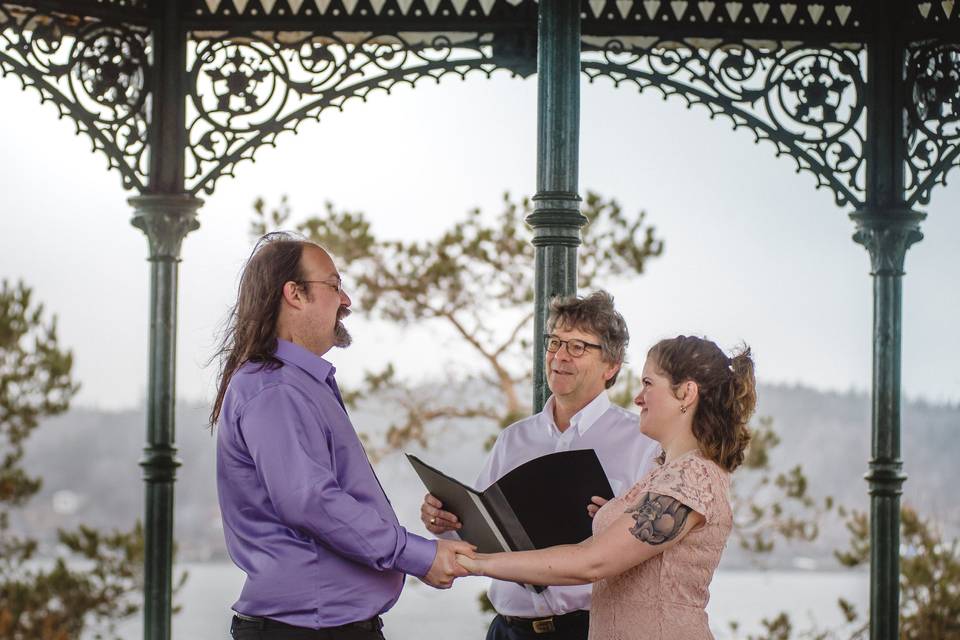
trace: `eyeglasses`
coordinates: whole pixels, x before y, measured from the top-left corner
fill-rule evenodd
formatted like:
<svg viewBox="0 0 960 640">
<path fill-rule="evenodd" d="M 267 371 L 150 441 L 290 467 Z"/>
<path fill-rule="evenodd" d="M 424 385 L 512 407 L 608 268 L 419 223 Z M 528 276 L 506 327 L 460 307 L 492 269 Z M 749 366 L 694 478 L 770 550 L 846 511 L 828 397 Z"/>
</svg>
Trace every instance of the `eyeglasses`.
<svg viewBox="0 0 960 640">
<path fill-rule="evenodd" d="M 576 339 L 562 340 L 555 335 L 545 334 L 544 337 L 546 350 L 551 353 L 557 353 L 562 346 L 566 345 L 567 352 L 572 357 L 581 357 L 587 348 L 602 349 L 600 345 L 595 344 Z"/>
<path fill-rule="evenodd" d="M 326 280 L 303 280 L 295 281 L 298 285 L 313 284 L 322 284 L 331 288 L 336 291 L 339 296 L 345 294 L 342 279 L 340 276 L 335 276 Z M 333 282 L 329 281 L 333 279 Z"/>
</svg>

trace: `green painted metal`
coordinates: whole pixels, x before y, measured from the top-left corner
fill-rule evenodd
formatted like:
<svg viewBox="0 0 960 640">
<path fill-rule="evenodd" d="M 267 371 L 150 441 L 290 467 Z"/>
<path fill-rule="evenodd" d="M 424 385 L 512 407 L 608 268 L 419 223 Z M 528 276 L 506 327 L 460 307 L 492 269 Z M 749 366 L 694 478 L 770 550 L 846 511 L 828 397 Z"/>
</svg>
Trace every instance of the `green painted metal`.
<svg viewBox="0 0 960 640">
<path fill-rule="evenodd" d="M 871 458 L 867 475 L 871 500 L 871 521 L 870 636 L 872 640 L 894 640 L 898 639 L 899 607 L 899 581 L 900 497 L 906 476 L 902 471 L 900 435 L 902 279 L 905 254 L 910 245 L 923 238 L 918 226 L 925 214 L 913 212 L 872 211 L 852 215 L 859 228 L 853 238 L 869 250 L 872 265 L 874 308 L 873 320 L 872 437 Z"/>
<path fill-rule="evenodd" d="M 540 2 L 539 7 L 538 36 L 538 119 L 537 194 L 533 197 L 534 210 L 525 221 L 532 227 L 535 250 L 534 378 L 533 401 L 534 412 L 541 410 L 549 394 L 545 379 L 543 335 L 545 331 L 549 300 L 555 296 L 575 293 L 577 288 L 577 248 L 580 243 L 580 229 L 587 221 L 579 209 L 581 199 L 578 194 L 580 67 L 580 6 L 574 2 Z"/>
<path fill-rule="evenodd" d="M 202 201 L 190 196 L 146 195 L 128 199 L 135 211 L 131 222 L 146 234 L 149 244 L 151 269 L 149 355 L 147 422 L 147 445 L 140 463 L 144 470 L 145 492 L 145 514 L 144 639 L 149 640 L 169 640 L 171 636 L 174 491 L 176 468 L 181 464 L 176 456 L 175 439 L 175 389 L 178 268 L 182 241 L 189 232 L 199 227 L 196 215 Z"/>
<path fill-rule="evenodd" d="M 185 150 L 187 146 L 186 102 L 187 90 L 187 34 L 182 23 L 181 2 L 164 2 L 162 6 L 162 18 L 153 28 L 154 54 L 154 63 L 150 70 L 150 84 L 154 89 L 155 94 L 151 112 L 151 126 L 148 134 L 149 144 L 149 165 L 148 188 L 150 193 L 176 195 L 185 192 Z"/>
<path fill-rule="evenodd" d="M 174 485 L 178 461 L 175 446 L 175 394 L 178 269 L 182 241 L 189 232 L 198 228 L 197 212 L 203 201 L 185 193 L 184 162 L 187 134 L 185 107 L 187 54 L 186 33 L 182 27 L 181 2 L 167 2 L 162 4 L 162 13 L 153 30 L 154 56 L 150 82 L 156 93 L 151 112 L 149 163 L 149 193 L 128 200 L 135 210 L 132 223 L 146 234 L 149 242 L 151 268 L 147 445 L 140 463 L 144 471 L 145 493 L 145 559 L 143 627 L 145 640 L 170 640 L 172 619 L 172 575 L 174 536 Z"/>
<path fill-rule="evenodd" d="M 900 438 L 902 280 L 906 250 L 922 238 L 918 225 L 926 215 L 909 209 L 905 201 L 906 128 L 904 123 L 905 83 L 901 81 L 906 55 L 906 43 L 899 31 L 904 20 L 902 3 L 888 1 L 876 3 L 876 27 L 867 48 L 867 72 L 866 199 L 863 207 L 851 216 L 858 228 L 853 238 L 870 252 L 874 306 L 873 321 L 872 438 L 871 458 L 866 476 L 871 498 L 871 523 L 870 640 L 896 640 L 899 636 L 899 583 L 900 497 L 906 476 L 902 471 Z"/>
</svg>

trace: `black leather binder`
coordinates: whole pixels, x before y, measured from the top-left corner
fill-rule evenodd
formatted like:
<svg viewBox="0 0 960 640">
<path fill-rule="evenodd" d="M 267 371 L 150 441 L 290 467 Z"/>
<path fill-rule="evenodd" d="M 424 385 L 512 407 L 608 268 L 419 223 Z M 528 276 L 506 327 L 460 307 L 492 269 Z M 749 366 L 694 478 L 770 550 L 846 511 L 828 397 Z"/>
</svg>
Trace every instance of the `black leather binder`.
<svg viewBox="0 0 960 640">
<path fill-rule="evenodd" d="M 592 496 L 612 498 L 613 492 L 602 466 L 593 449 L 560 452 L 546 455 L 527 462 L 509 472 L 483 491 L 477 491 L 428 465 L 415 456 L 407 454 L 408 459 L 429 491 L 444 504 L 444 510 L 454 513 L 463 524 L 458 533 L 461 538 L 477 546 L 480 553 L 539 549 L 560 544 L 576 544 L 592 535 L 591 522 L 586 509 Z"/>
</svg>

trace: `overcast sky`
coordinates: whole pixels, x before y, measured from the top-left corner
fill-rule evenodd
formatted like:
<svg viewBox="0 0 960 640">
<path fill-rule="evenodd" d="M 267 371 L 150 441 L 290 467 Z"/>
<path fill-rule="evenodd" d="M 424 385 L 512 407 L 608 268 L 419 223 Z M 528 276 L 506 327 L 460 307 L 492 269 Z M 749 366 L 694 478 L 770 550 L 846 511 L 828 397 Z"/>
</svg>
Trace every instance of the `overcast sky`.
<svg viewBox="0 0 960 640">
<path fill-rule="evenodd" d="M 744 339 L 753 347 L 761 381 L 801 383 L 823 389 L 869 389 L 871 364 L 871 284 L 867 251 L 850 239 L 855 227 L 827 190 L 815 190 L 813 176 L 795 173 L 793 160 L 775 157 L 770 144 L 754 145 L 752 135 L 683 105 L 601 83 L 582 87 L 581 188 L 616 197 L 628 211 L 645 209 L 667 247 L 642 278 L 607 282 L 633 333 L 629 359 L 638 364 L 651 341 L 683 331 L 712 336 L 727 348 Z M 324 200 L 368 214 L 380 236 L 406 239 L 432 237 L 475 205 L 494 216 L 503 190 L 530 195 L 535 191 L 536 82 L 500 76 L 396 88 L 393 95 L 374 94 L 368 103 L 348 102 L 345 113 L 328 113 L 258 154 L 256 163 L 241 164 L 234 179 L 224 179 L 200 211 L 201 228 L 186 238 L 181 269 L 178 398 L 203 402 L 211 397 L 213 370 L 204 366 L 235 290 L 237 274 L 251 247 L 247 233 L 252 201 L 260 194 L 272 203 L 288 193 L 298 220 L 321 211 Z M 89 139 L 73 135 L 73 125 L 9 77 L 0 79 L 4 152 L 0 158 L 0 278 L 25 280 L 59 321 L 61 339 L 76 353 L 76 375 L 83 385 L 77 404 L 107 408 L 131 407 L 144 401 L 147 367 L 148 270 L 146 238 L 129 224 L 130 211 L 118 172 L 107 172 L 105 157 L 91 153 Z M 953 185 L 935 188 L 921 242 L 908 251 L 904 286 L 903 383 L 906 394 L 934 401 L 960 401 L 960 189 Z M 468 372 L 481 366 L 451 335 L 430 324 L 404 331 L 356 315 L 349 320 L 356 344 L 330 355 L 347 385 L 390 359 L 411 380 L 427 379 L 449 370 Z"/>
</svg>

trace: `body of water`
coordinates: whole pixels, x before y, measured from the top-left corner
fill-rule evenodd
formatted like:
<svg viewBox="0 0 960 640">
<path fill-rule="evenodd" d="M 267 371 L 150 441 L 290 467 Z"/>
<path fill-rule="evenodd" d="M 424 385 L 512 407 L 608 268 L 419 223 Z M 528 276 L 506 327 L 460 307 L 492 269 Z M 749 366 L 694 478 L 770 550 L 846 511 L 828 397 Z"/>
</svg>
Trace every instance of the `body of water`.
<svg viewBox="0 0 960 640">
<path fill-rule="evenodd" d="M 741 633 L 760 630 L 760 620 L 786 610 L 794 619 L 794 629 L 805 629 L 814 624 L 821 628 L 839 625 L 843 619 L 836 604 L 840 596 L 852 602 L 862 614 L 866 613 L 869 589 L 867 574 L 852 572 L 719 571 L 714 578 L 708 610 L 712 627 L 718 639 L 730 637 L 728 621 L 739 621 Z M 490 616 L 479 611 L 478 595 L 486 589 L 487 579 L 469 578 L 457 581 L 451 590 L 437 591 L 413 579 L 409 580 L 397 605 L 385 615 L 385 635 L 388 640 L 410 640 L 433 637 L 463 640 L 483 640 Z M 238 595 L 243 582 L 244 575 L 231 564 L 208 563 L 183 566 L 190 574 L 176 601 L 183 608 L 173 621 L 173 639 L 178 640 L 228 640 L 230 607 Z M 131 619 L 118 626 L 120 638 L 132 640 L 142 637 L 141 619 Z"/>
</svg>

